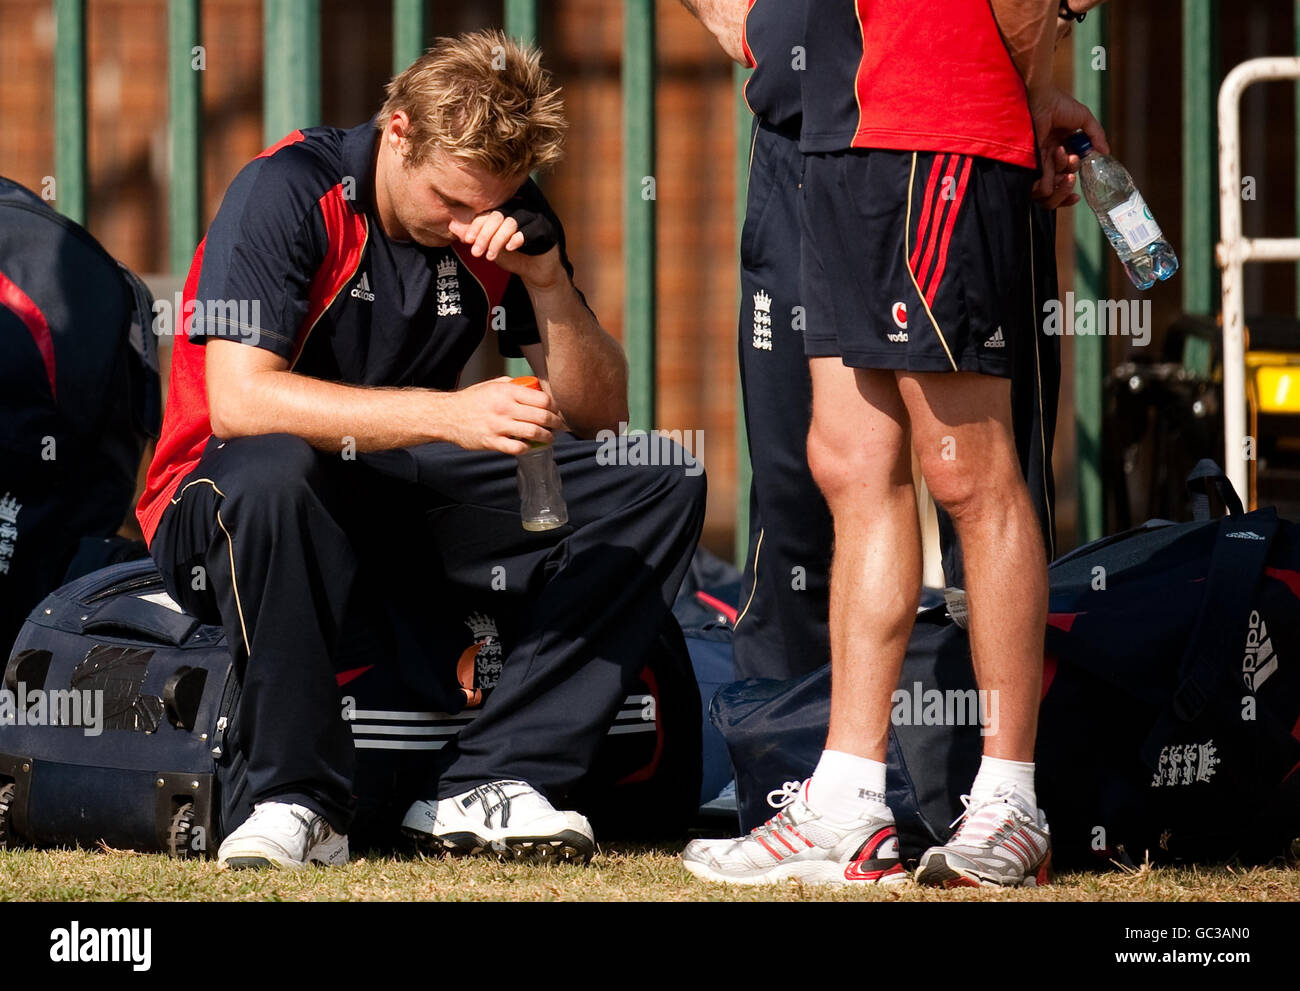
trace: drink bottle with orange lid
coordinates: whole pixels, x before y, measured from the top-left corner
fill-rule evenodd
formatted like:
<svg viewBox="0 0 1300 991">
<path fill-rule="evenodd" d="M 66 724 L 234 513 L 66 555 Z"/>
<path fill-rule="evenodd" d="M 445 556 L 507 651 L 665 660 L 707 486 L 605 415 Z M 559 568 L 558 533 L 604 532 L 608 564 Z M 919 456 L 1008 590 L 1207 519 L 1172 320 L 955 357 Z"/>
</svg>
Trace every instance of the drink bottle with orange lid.
<svg viewBox="0 0 1300 991">
<path fill-rule="evenodd" d="M 517 457 L 517 479 L 521 502 L 521 515 L 523 528 L 530 531 L 545 531 L 559 527 L 568 522 L 567 508 L 563 497 L 560 476 L 554 460 L 552 445 L 538 442 L 529 442 L 530 449 Z M 513 384 L 521 385 L 541 391 L 542 387 L 536 376 L 525 376 L 512 379 Z"/>
</svg>

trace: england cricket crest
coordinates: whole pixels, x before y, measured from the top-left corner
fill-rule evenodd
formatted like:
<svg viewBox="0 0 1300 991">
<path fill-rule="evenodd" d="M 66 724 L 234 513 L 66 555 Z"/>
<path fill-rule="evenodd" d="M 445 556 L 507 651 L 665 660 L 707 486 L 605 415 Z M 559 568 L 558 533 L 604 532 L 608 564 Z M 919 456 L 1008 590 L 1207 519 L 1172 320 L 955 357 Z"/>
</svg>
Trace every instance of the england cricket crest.
<svg viewBox="0 0 1300 991">
<path fill-rule="evenodd" d="M 7 491 L 0 499 L 0 574 L 8 574 L 11 566 L 11 560 L 16 550 L 18 531 L 16 524 L 17 516 L 23 506 Z"/>
<path fill-rule="evenodd" d="M 1165 746 L 1159 755 L 1157 768 L 1151 782 L 1151 787 L 1168 787 L 1210 782 L 1221 760 L 1217 755 L 1217 749 L 1211 740 L 1204 743 L 1174 744 Z"/>
<path fill-rule="evenodd" d="M 754 310 L 753 315 L 753 344 L 754 349 L 772 351 L 771 312 L 772 299 L 765 291 L 761 290 L 753 295 Z"/>
<path fill-rule="evenodd" d="M 475 641 L 462 653 L 457 669 L 458 681 L 467 697 L 467 705 L 471 707 L 482 704 L 485 692 L 496 686 L 500 678 L 503 660 L 503 650 L 497 625 L 493 618 L 482 613 L 471 613 L 464 621 Z"/>
<path fill-rule="evenodd" d="M 458 276 L 458 264 L 454 257 L 448 257 L 437 264 L 436 271 L 437 316 L 458 315 L 462 313 L 461 297 Z"/>
</svg>

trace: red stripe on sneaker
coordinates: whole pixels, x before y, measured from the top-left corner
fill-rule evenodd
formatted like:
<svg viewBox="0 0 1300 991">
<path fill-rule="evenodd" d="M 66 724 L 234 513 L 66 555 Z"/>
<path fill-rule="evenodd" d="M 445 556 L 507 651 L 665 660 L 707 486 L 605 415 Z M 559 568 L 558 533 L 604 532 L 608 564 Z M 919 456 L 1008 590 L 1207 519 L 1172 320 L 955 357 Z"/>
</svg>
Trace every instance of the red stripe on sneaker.
<svg viewBox="0 0 1300 991">
<path fill-rule="evenodd" d="M 796 848 L 789 842 L 778 832 L 774 832 L 773 836 L 785 846 L 792 853 L 797 852 Z"/>
<path fill-rule="evenodd" d="M 789 827 L 789 831 L 800 840 L 806 844 L 808 848 L 812 848 L 814 844 L 796 830 Z"/>
<path fill-rule="evenodd" d="M 1032 862 L 1032 858 L 1024 848 L 1022 844 L 1014 836 L 1009 838 L 1005 847 L 1023 863 L 1023 869 L 1028 870 Z"/>
<path fill-rule="evenodd" d="M 955 197 L 945 219 L 944 229 L 934 272 L 929 281 L 925 292 L 927 303 L 932 307 L 945 270 L 949 245 L 968 183 L 972 165 L 971 157 L 964 157 L 962 172 L 958 181 Z"/>
<path fill-rule="evenodd" d="M 877 882 L 886 877 L 905 873 L 904 869 L 901 864 L 896 863 L 887 868 L 867 871 L 862 869 L 861 864 L 855 860 L 845 867 L 844 879 L 850 881 Z"/>
<path fill-rule="evenodd" d="M 860 858 L 858 859 L 868 859 L 872 858 L 884 843 L 890 839 L 896 836 L 896 829 L 891 826 L 880 830 L 870 838 Z"/>
<path fill-rule="evenodd" d="M 1023 842 L 1025 842 L 1033 852 L 1037 855 L 1039 851 L 1039 841 L 1037 837 L 1029 831 L 1027 827 L 1023 827 L 1020 832 L 1019 835 Z"/>
<path fill-rule="evenodd" d="M 913 251 L 908 262 L 915 276 L 923 247 L 931 213 L 934 191 L 938 176 L 943 169 L 946 156 L 938 156 L 932 164 L 922 201 L 924 205 L 917 228 Z"/>
<path fill-rule="evenodd" d="M 783 856 L 774 849 L 764 840 L 760 837 L 755 837 L 758 843 L 764 847 L 777 861 L 784 860 Z"/>
</svg>

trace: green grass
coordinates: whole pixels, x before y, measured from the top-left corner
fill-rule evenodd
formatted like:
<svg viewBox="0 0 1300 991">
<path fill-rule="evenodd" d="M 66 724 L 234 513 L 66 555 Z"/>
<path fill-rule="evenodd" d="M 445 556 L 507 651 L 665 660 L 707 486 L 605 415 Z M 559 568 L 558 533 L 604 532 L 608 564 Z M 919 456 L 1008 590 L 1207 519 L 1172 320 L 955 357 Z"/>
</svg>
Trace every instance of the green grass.
<svg viewBox="0 0 1300 991">
<path fill-rule="evenodd" d="M 847 891 L 793 883 L 756 889 L 713 885 L 694 879 L 681 868 L 674 848 L 613 846 L 602 850 L 589 866 L 508 864 L 486 859 L 446 860 L 420 857 L 358 856 L 345 867 L 292 872 L 223 871 L 210 861 L 175 861 L 163 856 L 92 850 L 17 850 L 0 852 L 0 901 L 308 901 L 312 900 L 489 901 L 1209 901 L 1300 901 L 1300 870 L 1275 867 L 1246 869 L 1229 865 L 1192 869 L 1141 868 L 1136 871 L 1062 875 L 1051 887 L 1013 891 L 962 890 L 949 892 L 908 884 L 889 889 L 858 888 Z"/>
</svg>

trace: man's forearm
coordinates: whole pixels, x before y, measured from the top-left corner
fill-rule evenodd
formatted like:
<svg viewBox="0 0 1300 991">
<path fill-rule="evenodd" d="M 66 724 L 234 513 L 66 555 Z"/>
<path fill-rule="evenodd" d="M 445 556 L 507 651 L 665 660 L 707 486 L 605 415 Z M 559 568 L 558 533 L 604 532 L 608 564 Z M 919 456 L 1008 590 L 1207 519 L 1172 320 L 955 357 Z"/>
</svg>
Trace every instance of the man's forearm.
<svg viewBox="0 0 1300 991">
<path fill-rule="evenodd" d="M 682 0 L 683 5 L 712 33 L 725 53 L 736 62 L 746 64 L 742 41 L 744 24 L 751 0 Z M 788 0 L 775 0 L 784 3 Z"/>
<path fill-rule="evenodd" d="M 212 409 L 213 431 L 223 438 L 284 432 L 301 437 L 317 449 L 328 452 L 385 450 L 450 438 L 449 425 L 454 394 L 414 388 L 365 388 L 320 380 L 286 370 L 270 370 L 251 373 L 241 383 L 238 395 Z"/>
<path fill-rule="evenodd" d="M 627 391 L 628 385 L 627 363 L 622 347 L 603 329 L 566 278 L 545 289 L 528 288 L 545 356 L 547 380 L 556 403 L 569 426 L 578 436 L 592 438 L 603 429 L 618 429 L 619 423 L 628 419 Z"/>
<path fill-rule="evenodd" d="M 1050 85 L 1057 24 L 1058 0 L 991 0 L 992 10 L 1013 61 L 1029 91 Z"/>
</svg>

